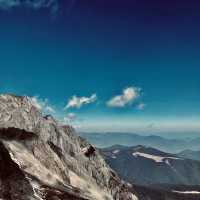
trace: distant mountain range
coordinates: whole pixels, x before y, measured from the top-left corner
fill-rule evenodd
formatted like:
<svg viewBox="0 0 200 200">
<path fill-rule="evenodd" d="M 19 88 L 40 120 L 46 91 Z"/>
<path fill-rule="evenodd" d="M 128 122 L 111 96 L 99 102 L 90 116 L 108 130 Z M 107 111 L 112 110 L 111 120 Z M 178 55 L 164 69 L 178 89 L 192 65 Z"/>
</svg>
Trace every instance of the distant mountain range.
<svg viewBox="0 0 200 200">
<path fill-rule="evenodd" d="M 164 184 L 187 185 L 200 185 L 200 162 L 198 161 L 187 159 L 182 158 L 174 154 L 166 153 L 153 148 L 143 146 L 127 147 L 118 145 L 108 148 L 102 149 L 102 154 L 104 155 L 105 159 L 110 166 L 125 180 L 131 183 L 134 183 L 139 185 L 148 186 L 159 184 Z"/>
<path fill-rule="evenodd" d="M 132 146 L 141 145 L 153 147 L 159 149 L 163 151 L 174 153 L 177 153 L 186 149 L 190 149 L 195 151 L 200 150 L 200 138 L 190 139 L 169 139 L 155 135 L 143 136 L 137 134 L 129 133 L 117 133 L 112 132 L 108 133 L 81 133 L 80 135 L 87 139 L 89 141 L 96 146 L 100 148 L 103 148 L 115 145 L 117 144 L 127 146 Z"/>
<path fill-rule="evenodd" d="M 199 160 L 200 162 L 200 151 L 195 151 L 187 149 L 188 150 L 185 150 L 177 154 L 179 157 L 190 159 L 195 160 Z"/>
</svg>

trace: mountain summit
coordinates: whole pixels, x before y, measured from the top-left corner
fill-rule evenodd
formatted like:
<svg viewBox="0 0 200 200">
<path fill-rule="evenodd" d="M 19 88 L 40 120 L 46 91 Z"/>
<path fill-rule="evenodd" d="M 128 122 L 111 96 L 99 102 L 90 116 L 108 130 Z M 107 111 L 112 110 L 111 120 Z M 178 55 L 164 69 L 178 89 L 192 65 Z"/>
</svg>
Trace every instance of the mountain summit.
<svg viewBox="0 0 200 200">
<path fill-rule="evenodd" d="M 97 149 L 91 145 L 84 139 L 76 135 L 75 130 L 69 126 L 64 126 L 58 122 L 51 116 L 44 117 L 34 104 L 31 98 L 11 95 L 0 95 L 0 157 L 1 161 L 0 172 L 0 198 L 6 200 L 87 200 L 136 200 L 138 199 L 134 193 L 130 192 L 126 183 L 120 180 L 116 173 L 107 165 Z"/>
</svg>

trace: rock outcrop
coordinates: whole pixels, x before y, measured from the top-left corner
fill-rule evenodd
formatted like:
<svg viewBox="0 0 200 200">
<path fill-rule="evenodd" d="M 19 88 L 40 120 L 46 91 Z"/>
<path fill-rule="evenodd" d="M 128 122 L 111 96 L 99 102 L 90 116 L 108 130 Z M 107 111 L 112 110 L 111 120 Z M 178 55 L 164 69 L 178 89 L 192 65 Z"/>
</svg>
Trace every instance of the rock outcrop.
<svg viewBox="0 0 200 200">
<path fill-rule="evenodd" d="M 97 149 L 91 145 L 84 139 L 78 136 L 73 128 L 69 126 L 64 126 L 57 121 L 51 116 L 43 116 L 41 112 L 37 109 L 30 97 L 22 97 L 11 95 L 0 95 L 0 158 L 1 162 L 0 169 L 0 199 L 7 200 L 98 200 L 137 200 L 135 193 L 130 191 L 126 183 L 120 180 L 116 173 L 107 165 Z"/>
</svg>

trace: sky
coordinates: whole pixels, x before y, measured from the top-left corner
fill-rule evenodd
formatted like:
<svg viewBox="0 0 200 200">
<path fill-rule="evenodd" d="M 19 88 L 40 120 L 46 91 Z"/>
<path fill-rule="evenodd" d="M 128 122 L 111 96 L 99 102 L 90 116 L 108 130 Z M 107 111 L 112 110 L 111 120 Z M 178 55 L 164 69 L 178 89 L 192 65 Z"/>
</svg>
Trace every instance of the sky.
<svg viewBox="0 0 200 200">
<path fill-rule="evenodd" d="M 200 134 L 200 42 L 199 38 L 200 32 L 200 2 L 196 1 L 176 0 L 163 1 L 159 0 L 115 0 L 88 0 L 84 1 L 74 0 L 49 0 L 47 4 L 34 1 L 38 4 L 17 4 L 12 0 L 0 0 L 0 68 L 1 72 L 0 85 L 0 93 L 11 93 L 32 96 L 35 103 L 39 104 L 43 111 L 77 127 L 80 131 L 101 132 L 109 131 L 146 133 L 165 132 L 196 132 Z"/>
</svg>

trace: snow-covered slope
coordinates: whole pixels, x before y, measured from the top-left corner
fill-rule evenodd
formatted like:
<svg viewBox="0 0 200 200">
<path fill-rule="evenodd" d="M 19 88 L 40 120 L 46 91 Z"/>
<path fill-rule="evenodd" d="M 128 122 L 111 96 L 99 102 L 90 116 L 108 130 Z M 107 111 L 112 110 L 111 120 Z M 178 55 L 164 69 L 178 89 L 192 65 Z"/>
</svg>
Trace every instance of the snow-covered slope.
<svg viewBox="0 0 200 200">
<path fill-rule="evenodd" d="M 67 199 L 74 200 L 78 199 L 101 200 L 133 200 L 137 199 L 136 194 L 129 192 L 128 187 L 106 163 L 99 153 L 97 149 L 91 145 L 85 140 L 77 135 L 72 127 L 68 126 L 64 126 L 50 116 L 43 117 L 41 113 L 34 104 L 29 97 L 20 97 L 12 95 L 0 95 L 0 150 L 1 166 L 0 179 L 1 183 L 0 188 L 0 198 L 5 200 L 16 199 L 21 200 L 46 199 L 50 200 L 57 199 Z"/>
<path fill-rule="evenodd" d="M 109 148 L 103 149 L 102 152 L 108 164 L 125 180 L 131 183 L 137 183 L 135 184 L 150 186 L 148 185 L 167 184 L 197 185 L 200 185 L 200 162 L 192 160 L 181 158 L 176 155 L 163 152 L 153 148 L 143 146 L 129 147 L 122 147 L 114 146 Z"/>
<path fill-rule="evenodd" d="M 200 194 L 200 192 L 198 191 L 178 191 L 174 190 L 173 192 L 175 193 L 186 194 Z"/>
</svg>

